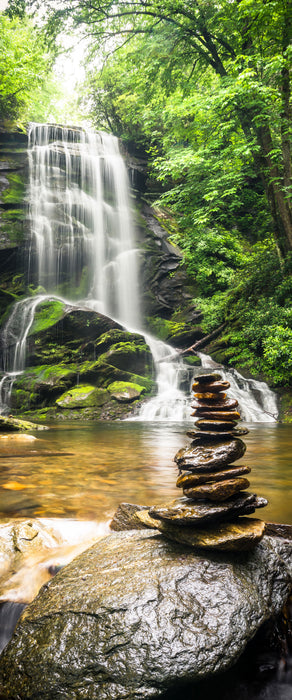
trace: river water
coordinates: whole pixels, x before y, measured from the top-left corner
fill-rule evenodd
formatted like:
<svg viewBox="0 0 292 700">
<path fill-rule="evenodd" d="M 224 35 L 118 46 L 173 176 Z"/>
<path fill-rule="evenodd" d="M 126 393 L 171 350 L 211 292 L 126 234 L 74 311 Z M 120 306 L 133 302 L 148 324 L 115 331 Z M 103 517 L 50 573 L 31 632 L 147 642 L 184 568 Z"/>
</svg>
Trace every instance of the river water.
<svg viewBox="0 0 292 700">
<path fill-rule="evenodd" d="M 180 491 L 175 486 L 177 471 L 173 458 L 179 449 L 190 442 L 185 433 L 192 423 L 120 422 L 55 424 L 47 431 L 35 433 L 30 438 L 26 435 L 1 435 L 0 440 L 0 517 L 36 517 L 73 518 L 103 522 L 108 521 L 121 501 L 144 504 L 154 504 L 180 496 Z M 247 446 L 246 454 L 241 461 L 253 468 L 250 476 L 251 490 L 269 500 L 268 508 L 258 512 L 259 516 L 269 521 L 292 524 L 292 426 L 274 422 L 246 424 L 250 431 L 244 439 Z"/>
</svg>

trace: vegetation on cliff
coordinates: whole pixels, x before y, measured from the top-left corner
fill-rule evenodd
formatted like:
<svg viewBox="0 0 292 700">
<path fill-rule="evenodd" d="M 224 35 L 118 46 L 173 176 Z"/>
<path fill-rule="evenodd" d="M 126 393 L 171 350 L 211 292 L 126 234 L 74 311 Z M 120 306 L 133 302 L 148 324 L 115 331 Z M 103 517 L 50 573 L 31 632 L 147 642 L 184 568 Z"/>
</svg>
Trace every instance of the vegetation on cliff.
<svg viewBox="0 0 292 700">
<path fill-rule="evenodd" d="M 157 216 L 183 251 L 186 264 L 196 284 L 196 300 L 204 312 L 203 329 L 207 334 L 225 323 L 223 333 L 211 347 L 217 358 L 267 378 L 272 385 L 290 385 L 292 380 L 292 259 L 291 100 L 292 0 L 276 0 L 268 3 L 263 0 L 232 2 L 221 0 L 215 4 L 208 1 L 167 0 L 161 4 L 158 0 L 74 1 L 42 2 L 42 17 L 47 19 L 47 42 L 52 45 L 61 30 L 76 28 L 89 37 L 88 77 L 83 94 L 83 104 L 96 127 L 112 131 L 147 159 L 149 167 L 148 201 L 155 204 Z M 23 10 L 37 11 L 40 4 L 35 0 L 20 3 Z M 18 4 L 10 0 L 11 13 Z"/>
</svg>

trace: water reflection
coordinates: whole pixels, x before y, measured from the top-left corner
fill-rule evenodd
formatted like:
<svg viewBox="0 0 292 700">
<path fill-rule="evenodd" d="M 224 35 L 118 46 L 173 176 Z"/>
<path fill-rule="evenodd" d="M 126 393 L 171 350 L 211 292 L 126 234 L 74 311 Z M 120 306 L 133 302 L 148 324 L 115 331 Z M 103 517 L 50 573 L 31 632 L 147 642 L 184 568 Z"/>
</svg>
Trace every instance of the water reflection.
<svg viewBox="0 0 292 700">
<path fill-rule="evenodd" d="M 0 517 L 11 516 L 66 517 L 103 521 L 111 517 L 120 500 L 147 504 L 155 503 L 180 495 L 175 485 L 177 471 L 173 459 L 175 452 L 188 442 L 185 433 L 189 424 L 116 422 L 112 423 L 59 424 L 52 427 L 49 432 L 35 434 L 36 440 L 31 440 L 25 435 L 0 436 Z M 270 424 L 250 424 L 250 434 L 245 438 L 247 449 L 245 458 L 241 461 L 252 467 L 251 486 L 256 493 L 266 496 L 269 500 L 269 506 L 258 515 L 272 521 L 292 523 L 292 459 L 291 455 L 292 437 L 291 425 Z"/>
</svg>

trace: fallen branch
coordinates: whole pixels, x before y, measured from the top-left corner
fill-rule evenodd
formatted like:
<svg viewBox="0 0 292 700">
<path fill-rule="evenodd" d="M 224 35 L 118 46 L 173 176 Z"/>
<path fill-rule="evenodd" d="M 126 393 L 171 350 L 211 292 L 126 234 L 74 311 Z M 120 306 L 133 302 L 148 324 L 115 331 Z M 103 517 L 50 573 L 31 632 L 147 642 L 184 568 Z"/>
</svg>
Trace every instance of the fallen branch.
<svg viewBox="0 0 292 700">
<path fill-rule="evenodd" d="M 205 336 L 199 340 L 191 346 L 185 349 L 175 349 L 175 352 L 173 354 L 166 357 L 159 361 L 161 362 L 174 360 L 178 355 L 183 355 L 189 353 L 195 354 L 198 349 L 203 347 L 206 345 L 212 340 L 217 337 L 226 326 L 226 322 L 225 322 L 219 326 L 219 327 L 209 334 Z"/>
</svg>

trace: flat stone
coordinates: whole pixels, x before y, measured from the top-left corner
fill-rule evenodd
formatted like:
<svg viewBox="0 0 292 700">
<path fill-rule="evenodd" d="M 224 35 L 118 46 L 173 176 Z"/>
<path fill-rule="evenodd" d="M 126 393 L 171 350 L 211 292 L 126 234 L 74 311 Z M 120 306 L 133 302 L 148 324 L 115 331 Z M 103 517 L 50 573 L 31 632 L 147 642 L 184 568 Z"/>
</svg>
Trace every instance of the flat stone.
<svg viewBox="0 0 292 700">
<path fill-rule="evenodd" d="M 137 512 L 142 511 L 148 513 L 149 506 L 144 506 L 133 504 L 122 502 L 124 503 L 120 503 L 116 511 L 110 524 L 110 529 L 116 531 L 128 530 L 137 529 L 142 529 L 143 527 L 141 523 L 135 516 Z"/>
<path fill-rule="evenodd" d="M 141 529 L 145 528 L 145 527 L 153 529 L 158 529 L 160 521 L 151 517 L 149 514 L 149 510 L 144 510 L 142 511 L 137 511 L 135 515 L 135 518 Z"/>
<path fill-rule="evenodd" d="M 212 373 L 208 374 L 204 374 L 194 377 L 194 383 L 198 382 L 205 384 L 212 382 L 218 381 L 222 381 L 222 377 L 223 376 L 218 373 Z M 193 383 L 192 389 L 194 387 Z"/>
<path fill-rule="evenodd" d="M 227 479 L 223 481 L 206 483 L 207 484 L 202 484 L 195 487 L 184 489 L 183 494 L 191 499 L 197 500 L 206 499 L 210 499 L 211 501 L 220 502 L 225 500 L 237 493 L 250 487 L 250 482 L 244 476 L 232 479 Z"/>
<path fill-rule="evenodd" d="M 243 517 L 232 522 L 217 524 L 216 527 L 202 529 L 191 527 L 180 527 L 176 524 L 168 523 L 164 521 L 159 521 L 157 527 L 159 531 L 172 540 L 197 548 L 216 549 L 226 551 L 243 551 L 252 549 L 263 537 L 265 530 L 265 522 L 258 519 L 251 519 Z"/>
<path fill-rule="evenodd" d="M 215 441 L 222 441 L 230 439 L 230 436 L 242 436 L 248 434 L 249 430 L 246 428 L 235 428 L 227 432 L 199 431 L 187 431 L 187 436 L 193 439 L 193 442 L 197 444 L 204 444 L 211 443 Z"/>
<path fill-rule="evenodd" d="M 209 383 L 203 383 L 198 380 L 193 383 L 192 388 L 193 391 L 197 391 L 205 393 L 206 392 L 216 393 L 227 390 L 230 386 L 230 383 L 227 381 L 216 381 Z"/>
<path fill-rule="evenodd" d="M 191 503 L 189 499 L 185 497 L 180 498 L 163 505 L 153 506 L 148 510 L 151 517 L 172 522 L 177 522 L 181 525 L 189 526 L 204 523 L 208 523 L 230 519 L 239 515 L 248 515 L 254 513 L 256 508 L 265 507 L 268 503 L 266 499 L 250 493 L 245 492 L 233 496 L 225 502 L 217 503 L 204 502 L 200 503 Z"/>
<path fill-rule="evenodd" d="M 217 395 L 214 401 L 210 401 L 207 399 L 196 400 L 192 402 L 191 407 L 195 409 L 200 408 L 204 408 L 213 410 L 215 407 L 217 411 L 224 410 L 236 408 L 238 405 L 238 401 L 235 399 L 222 399 Z"/>
<path fill-rule="evenodd" d="M 218 482 L 226 479 L 227 478 L 232 478 L 246 474 L 251 472 L 251 468 L 244 465 L 239 465 L 233 469 L 231 465 L 231 467 L 219 472 L 213 472 L 205 474 L 197 474 L 190 472 L 185 473 L 180 475 L 177 480 L 176 485 L 179 488 L 190 488 L 196 486 L 200 484 L 207 483 L 214 480 Z"/>
<path fill-rule="evenodd" d="M 240 420 L 240 412 L 231 410 L 227 411 L 218 411 L 214 406 L 214 410 L 206 409 L 198 409 L 191 415 L 201 416 L 203 419 L 222 420 L 230 421 L 235 420 Z"/>
<path fill-rule="evenodd" d="M 263 623 L 279 613 L 288 597 L 291 584 L 291 542 L 277 537 L 264 537 L 251 551 L 242 553 L 197 551 L 183 544 L 171 541 L 156 530 L 112 533 L 76 558 L 53 578 L 25 610 L 0 661 L 0 696 L 6 699 L 33 700 L 146 700 L 162 696 L 176 685 L 178 697 L 184 697 L 184 682 L 194 683 L 222 672 L 234 664 Z"/>
<path fill-rule="evenodd" d="M 213 420 L 202 418 L 195 422 L 195 424 L 200 430 L 221 431 L 228 431 L 236 426 L 238 422 L 231 420 L 227 421 L 221 420 Z"/>
<path fill-rule="evenodd" d="M 225 400 L 226 398 L 226 393 L 218 393 L 206 392 L 202 393 L 196 392 L 194 395 L 195 399 L 202 400 L 210 400 L 215 402 L 216 401 Z"/>
<path fill-rule="evenodd" d="M 186 469 L 190 471 L 202 472 L 216 470 L 222 468 L 224 464 L 229 464 L 242 457 L 245 454 L 246 446 L 243 441 L 237 438 L 230 438 L 230 440 L 209 445 L 200 445 L 188 446 L 179 450 L 174 459 L 180 469 Z"/>
</svg>

